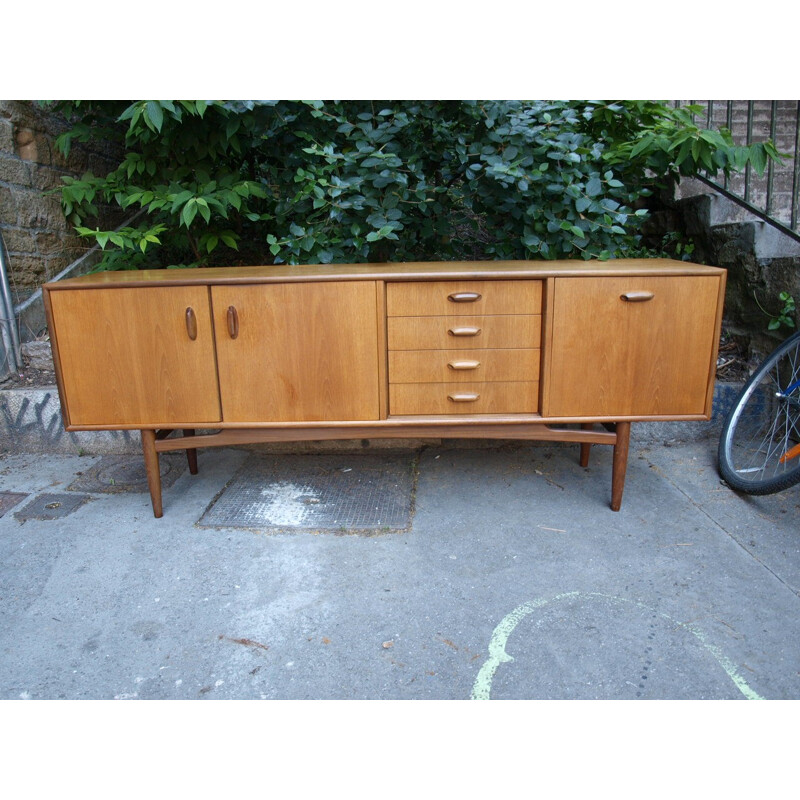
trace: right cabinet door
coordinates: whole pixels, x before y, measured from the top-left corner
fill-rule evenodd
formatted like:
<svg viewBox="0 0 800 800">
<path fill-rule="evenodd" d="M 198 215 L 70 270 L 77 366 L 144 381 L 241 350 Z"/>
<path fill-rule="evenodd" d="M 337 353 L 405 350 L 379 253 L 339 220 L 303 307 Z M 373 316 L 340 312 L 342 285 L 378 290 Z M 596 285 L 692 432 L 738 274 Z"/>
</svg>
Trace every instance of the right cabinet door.
<svg viewBox="0 0 800 800">
<path fill-rule="evenodd" d="M 552 310 L 552 347 L 547 374 L 549 382 L 544 411 L 545 416 L 662 417 L 705 415 L 717 327 L 717 313 L 720 278 L 715 276 L 556 278 Z"/>
</svg>

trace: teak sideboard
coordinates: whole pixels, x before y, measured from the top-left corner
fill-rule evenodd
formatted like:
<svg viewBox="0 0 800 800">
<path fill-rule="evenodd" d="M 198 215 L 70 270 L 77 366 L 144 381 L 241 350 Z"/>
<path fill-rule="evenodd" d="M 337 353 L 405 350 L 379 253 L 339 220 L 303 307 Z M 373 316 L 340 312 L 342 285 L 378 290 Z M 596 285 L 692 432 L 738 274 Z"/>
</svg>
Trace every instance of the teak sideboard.
<svg viewBox="0 0 800 800">
<path fill-rule="evenodd" d="M 621 508 L 631 422 L 643 420 L 709 420 L 726 277 L 724 269 L 660 259 L 597 261 L 516 261 L 290 266 L 106 272 L 45 284 L 43 292 L 66 430 L 140 429 L 154 515 L 163 515 L 158 453 L 186 449 L 191 473 L 197 472 L 196 448 L 254 442 L 419 437 L 522 439 L 581 443 L 580 463 L 587 466 L 591 444 L 613 445 L 611 509 Z"/>
</svg>

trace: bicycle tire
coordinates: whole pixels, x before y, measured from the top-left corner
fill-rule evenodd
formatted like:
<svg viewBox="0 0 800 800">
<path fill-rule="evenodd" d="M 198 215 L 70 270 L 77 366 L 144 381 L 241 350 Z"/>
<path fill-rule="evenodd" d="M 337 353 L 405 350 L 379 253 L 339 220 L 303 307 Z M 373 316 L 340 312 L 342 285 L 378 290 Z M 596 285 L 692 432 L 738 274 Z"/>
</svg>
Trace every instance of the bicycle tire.
<svg viewBox="0 0 800 800">
<path fill-rule="evenodd" d="M 791 336 L 774 350 L 761 364 L 742 389 L 724 423 L 718 449 L 718 466 L 720 475 L 733 490 L 753 495 L 763 495 L 782 491 L 800 482 L 800 331 Z"/>
</svg>

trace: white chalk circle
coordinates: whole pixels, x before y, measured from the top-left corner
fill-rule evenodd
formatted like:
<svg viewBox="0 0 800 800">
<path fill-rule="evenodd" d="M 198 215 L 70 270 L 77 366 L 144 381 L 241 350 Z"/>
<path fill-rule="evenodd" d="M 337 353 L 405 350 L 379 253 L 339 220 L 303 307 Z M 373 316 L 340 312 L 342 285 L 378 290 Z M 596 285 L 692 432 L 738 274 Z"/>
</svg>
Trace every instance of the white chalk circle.
<svg viewBox="0 0 800 800">
<path fill-rule="evenodd" d="M 489 656 L 482 666 L 476 678 L 471 695 L 471 700 L 490 700 L 493 679 L 500 664 L 515 661 L 506 651 L 506 645 L 510 636 L 521 621 L 530 615 L 548 605 L 570 600 L 589 601 L 601 600 L 621 605 L 626 604 L 648 612 L 654 617 L 667 621 L 672 625 L 692 635 L 713 658 L 745 698 L 752 700 L 764 699 L 748 685 L 735 666 L 716 646 L 708 642 L 704 633 L 694 625 L 683 623 L 644 604 L 623 598 L 599 593 L 585 593 L 576 591 L 560 594 L 553 597 L 536 599 L 520 605 L 502 619 L 494 630 L 489 645 Z"/>
</svg>

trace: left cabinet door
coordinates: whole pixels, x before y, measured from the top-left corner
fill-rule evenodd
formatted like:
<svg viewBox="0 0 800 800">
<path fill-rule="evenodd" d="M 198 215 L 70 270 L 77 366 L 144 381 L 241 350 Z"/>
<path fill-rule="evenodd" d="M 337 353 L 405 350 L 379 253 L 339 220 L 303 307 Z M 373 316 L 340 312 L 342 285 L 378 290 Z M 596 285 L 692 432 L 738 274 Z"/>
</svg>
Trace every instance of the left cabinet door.
<svg viewBox="0 0 800 800">
<path fill-rule="evenodd" d="M 70 290 L 56 290 L 49 293 L 53 327 L 51 333 L 56 342 L 64 405 L 70 427 L 86 426 L 128 428 L 210 423 L 221 420 L 209 292 L 206 286 L 183 286 Z"/>
</svg>

